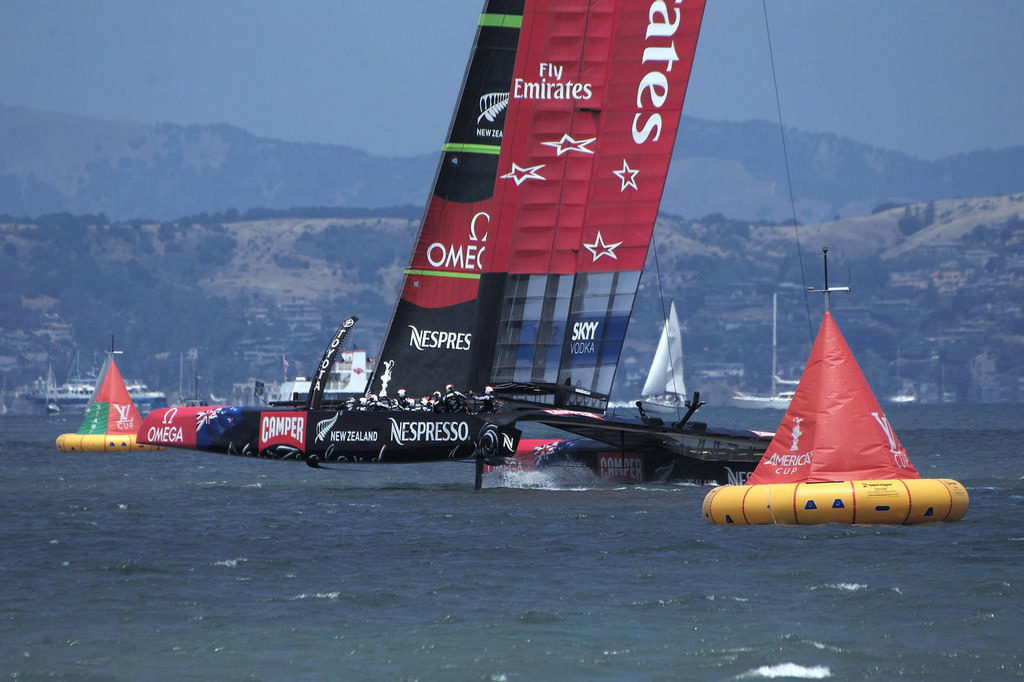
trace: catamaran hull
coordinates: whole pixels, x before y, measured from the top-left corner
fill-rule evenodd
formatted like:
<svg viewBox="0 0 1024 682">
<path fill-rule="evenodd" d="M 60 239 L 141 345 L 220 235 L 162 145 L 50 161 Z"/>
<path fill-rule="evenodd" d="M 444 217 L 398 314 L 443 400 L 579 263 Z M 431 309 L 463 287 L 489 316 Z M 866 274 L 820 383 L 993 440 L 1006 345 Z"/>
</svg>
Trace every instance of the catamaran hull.
<svg viewBox="0 0 1024 682">
<path fill-rule="evenodd" d="M 404 463 L 483 458 L 494 461 L 514 454 L 520 432 L 512 425 L 495 426 L 473 415 L 457 413 L 447 414 L 394 410 L 370 411 L 302 410 L 276 410 L 214 406 L 210 407 L 176 407 L 152 412 L 144 420 L 138 436 L 140 443 L 242 456 L 301 461 L 314 466 L 321 462 L 379 462 Z"/>
<path fill-rule="evenodd" d="M 538 442 L 532 450 L 522 447 L 506 465 L 508 471 L 547 471 L 558 476 L 558 471 L 585 468 L 601 479 L 617 483 L 686 482 L 723 485 L 744 483 L 756 467 L 770 442 L 772 433 L 718 428 L 696 423 L 678 427 L 655 420 L 603 415 L 574 410 L 549 408 L 516 413 L 515 420 L 521 426 L 536 423 L 575 435 L 564 439 Z"/>
<path fill-rule="evenodd" d="M 684 482 L 702 485 L 742 485 L 754 470 L 759 457 L 707 459 L 681 454 L 665 449 L 646 451 L 620 451 L 609 445 L 587 439 L 576 439 L 542 444 L 530 451 L 522 449 L 501 467 L 488 467 L 488 471 L 512 473 L 535 471 L 552 475 L 556 479 L 563 474 L 569 477 L 577 478 L 570 472 L 584 470 L 599 480 L 614 483 L 675 483 Z"/>
</svg>

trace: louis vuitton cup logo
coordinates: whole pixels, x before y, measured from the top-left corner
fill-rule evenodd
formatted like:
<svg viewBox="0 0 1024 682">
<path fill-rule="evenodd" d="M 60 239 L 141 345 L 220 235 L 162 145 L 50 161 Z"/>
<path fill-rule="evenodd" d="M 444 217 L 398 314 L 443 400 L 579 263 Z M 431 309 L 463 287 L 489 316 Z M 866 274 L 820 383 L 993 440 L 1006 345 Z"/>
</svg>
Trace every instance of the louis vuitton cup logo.
<svg viewBox="0 0 1024 682">
<path fill-rule="evenodd" d="M 888 441 L 890 451 L 893 457 L 893 460 L 897 467 L 908 469 L 911 467 L 909 459 L 906 454 L 906 452 L 899 443 L 894 431 L 884 414 L 880 414 L 872 411 L 871 415 L 879 425 L 883 431 Z"/>
<path fill-rule="evenodd" d="M 130 429 L 135 426 L 133 417 L 131 413 L 131 405 L 123 404 L 118 404 L 112 403 L 111 405 L 117 410 L 117 424 L 120 429 Z"/>
</svg>

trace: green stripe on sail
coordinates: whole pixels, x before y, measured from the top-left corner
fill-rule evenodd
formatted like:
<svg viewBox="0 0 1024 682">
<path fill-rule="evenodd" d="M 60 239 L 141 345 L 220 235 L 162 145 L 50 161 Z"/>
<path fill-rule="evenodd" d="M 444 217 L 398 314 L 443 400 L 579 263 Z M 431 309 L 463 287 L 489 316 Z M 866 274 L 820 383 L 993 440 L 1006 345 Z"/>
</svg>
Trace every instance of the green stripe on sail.
<svg viewBox="0 0 1024 682">
<path fill-rule="evenodd" d="M 84 420 L 77 433 L 80 434 L 104 434 L 107 432 L 109 409 L 109 403 L 93 402 L 90 406 Z"/>
<path fill-rule="evenodd" d="M 469 144 L 453 143 L 447 143 L 443 145 L 443 152 L 470 153 L 496 155 L 500 154 L 501 149 L 500 145 Z"/>
<path fill-rule="evenodd" d="M 432 271 L 413 269 L 408 269 L 403 272 L 407 275 L 434 276 L 454 278 L 479 279 L 481 275 L 470 273 L 460 273 L 437 271 Z"/>
<path fill-rule="evenodd" d="M 516 15 L 494 14 L 485 13 L 481 15 L 479 25 L 484 26 L 503 28 L 509 28 L 520 29 L 522 24 L 522 16 Z"/>
</svg>

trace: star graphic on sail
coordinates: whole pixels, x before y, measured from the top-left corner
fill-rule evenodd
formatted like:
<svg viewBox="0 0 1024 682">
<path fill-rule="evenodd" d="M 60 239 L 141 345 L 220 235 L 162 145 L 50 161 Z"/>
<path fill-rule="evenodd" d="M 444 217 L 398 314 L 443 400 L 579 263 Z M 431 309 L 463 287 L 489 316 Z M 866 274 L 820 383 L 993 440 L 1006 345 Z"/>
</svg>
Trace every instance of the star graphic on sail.
<svg viewBox="0 0 1024 682">
<path fill-rule="evenodd" d="M 640 171 L 636 169 L 631 169 L 628 165 L 627 161 L 623 158 L 623 166 L 621 170 L 613 171 L 614 175 L 620 178 L 622 184 L 619 192 L 625 191 L 626 187 L 631 187 L 635 190 L 639 190 L 636 181 L 636 177 Z"/>
<path fill-rule="evenodd" d="M 541 144 L 555 148 L 558 156 L 560 156 L 571 151 L 575 151 L 590 154 L 595 152 L 587 147 L 597 139 L 591 138 L 583 140 L 576 140 L 567 134 L 563 134 L 560 140 L 556 141 L 541 142 Z"/>
<path fill-rule="evenodd" d="M 591 245 L 584 242 L 583 246 L 592 253 L 593 257 L 592 262 L 596 262 L 597 259 L 603 256 L 608 256 L 615 260 L 618 260 L 614 250 L 624 242 L 620 242 L 609 244 L 604 243 L 603 238 L 599 230 L 594 241 Z"/>
<path fill-rule="evenodd" d="M 545 180 L 546 179 L 537 172 L 546 166 L 545 164 L 524 168 L 513 162 L 511 171 L 501 176 L 502 179 L 513 179 L 517 187 L 529 179 Z"/>
</svg>

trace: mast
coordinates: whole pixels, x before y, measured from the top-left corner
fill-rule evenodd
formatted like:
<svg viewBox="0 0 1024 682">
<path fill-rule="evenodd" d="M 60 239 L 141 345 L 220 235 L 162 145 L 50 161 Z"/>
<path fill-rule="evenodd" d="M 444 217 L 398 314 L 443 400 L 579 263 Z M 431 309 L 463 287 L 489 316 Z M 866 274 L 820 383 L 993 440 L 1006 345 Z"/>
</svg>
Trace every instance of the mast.
<svg viewBox="0 0 1024 682">
<path fill-rule="evenodd" d="M 778 395 L 777 388 L 777 292 L 773 292 L 772 341 L 772 356 L 771 397 Z"/>
<path fill-rule="evenodd" d="M 824 311 L 827 315 L 830 311 L 830 294 L 833 292 L 850 292 L 851 288 L 847 286 L 845 287 L 830 287 L 828 281 L 828 264 L 827 259 L 828 247 L 823 247 L 822 249 L 824 264 L 824 288 L 820 290 L 809 287 L 807 292 L 814 293 L 823 293 L 825 302 Z"/>
</svg>

